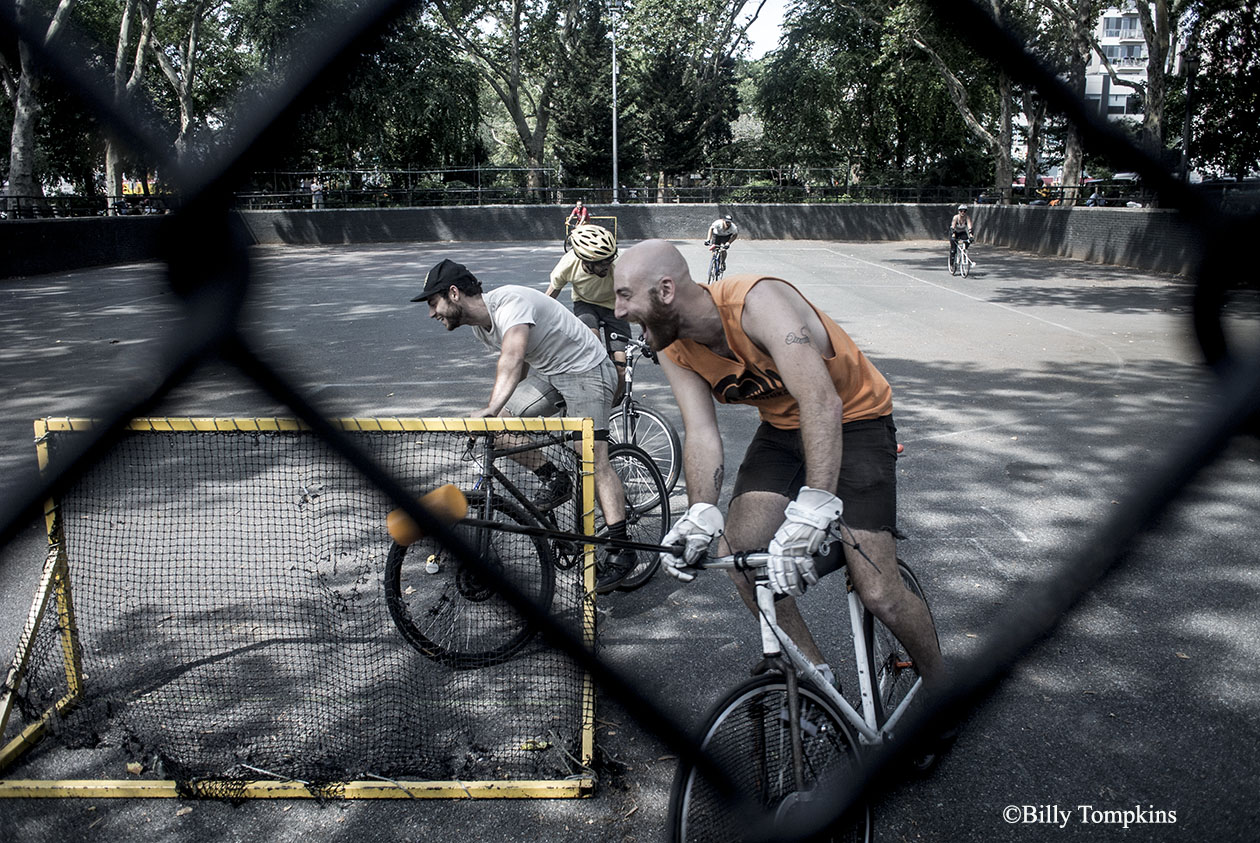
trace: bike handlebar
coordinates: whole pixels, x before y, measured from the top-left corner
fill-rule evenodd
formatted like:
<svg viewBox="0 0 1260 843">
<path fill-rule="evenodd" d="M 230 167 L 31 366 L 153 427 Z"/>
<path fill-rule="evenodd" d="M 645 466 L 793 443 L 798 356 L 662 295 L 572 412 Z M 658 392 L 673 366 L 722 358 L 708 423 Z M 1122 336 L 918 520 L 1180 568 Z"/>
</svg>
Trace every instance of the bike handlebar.
<svg viewBox="0 0 1260 843">
<path fill-rule="evenodd" d="M 768 567 L 771 554 L 765 550 L 737 552 L 726 556 L 714 557 L 706 556 L 684 567 L 694 570 L 728 570 L 749 571 Z M 815 558 L 827 557 L 834 542 L 843 540 L 838 527 L 834 525 L 828 530 L 828 537 L 813 554 Z M 673 548 L 663 547 L 662 550 L 680 553 L 684 550 L 682 545 Z"/>
<path fill-rule="evenodd" d="M 706 557 L 686 566 L 690 569 L 703 570 L 729 570 L 748 571 L 767 567 L 771 554 L 766 551 L 744 551 L 721 557 Z"/>
<path fill-rule="evenodd" d="M 657 362 L 657 356 L 655 351 L 649 346 L 645 340 L 624 335 L 614 332 L 610 332 L 609 336 L 610 340 L 625 340 L 629 346 L 633 346 L 636 350 L 653 362 Z"/>
</svg>

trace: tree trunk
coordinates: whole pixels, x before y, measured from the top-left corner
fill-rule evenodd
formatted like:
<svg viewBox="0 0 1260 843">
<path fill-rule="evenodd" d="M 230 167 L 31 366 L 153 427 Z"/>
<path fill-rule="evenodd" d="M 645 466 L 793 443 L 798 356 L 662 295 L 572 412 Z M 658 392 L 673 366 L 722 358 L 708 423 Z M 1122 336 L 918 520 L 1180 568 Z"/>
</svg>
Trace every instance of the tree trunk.
<svg viewBox="0 0 1260 843">
<path fill-rule="evenodd" d="M 117 211 L 114 203 L 122 196 L 122 178 L 121 155 L 116 143 L 107 139 L 105 154 L 106 174 L 106 187 L 105 206 L 107 215 L 115 215 Z"/>
<path fill-rule="evenodd" d="M 1171 50 L 1171 30 L 1175 25 L 1170 19 L 1170 10 L 1166 0 L 1158 0 L 1154 4 L 1154 15 L 1152 16 L 1151 8 L 1143 4 L 1138 4 L 1139 19 L 1148 51 L 1146 88 L 1143 108 L 1142 141 L 1148 151 L 1158 156 L 1163 148 L 1163 120 L 1165 108 L 1169 54 Z"/>
<path fill-rule="evenodd" d="M 1090 47 L 1090 34 L 1096 21 L 1092 0 L 1075 0 L 1073 7 L 1073 19 L 1069 39 L 1069 50 L 1067 74 L 1067 86 L 1080 99 L 1084 99 L 1086 80 L 1086 70 Z M 1081 131 L 1074 122 L 1068 121 L 1065 142 L 1065 150 L 1061 181 L 1063 196 L 1062 204 L 1070 206 L 1076 204 L 1079 198 L 1079 187 L 1083 161 L 1083 148 Z"/>
<path fill-rule="evenodd" d="M 116 106 L 125 98 L 126 88 L 123 78 L 130 39 L 131 26 L 136 0 L 126 0 L 120 21 L 118 41 L 115 52 L 114 80 L 114 99 Z M 107 135 L 106 139 L 105 160 L 106 184 L 105 209 L 107 215 L 114 215 L 116 211 L 114 203 L 122 192 L 121 155 L 113 138 Z"/>
<path fill-rule="evenodd" d="M 166 77 L 177 99 L 180 115 L 180 129 L 174 144 L 177 163 L 186 163 L 193 128 L 195 124 L 195 108 L 193 92 L 198 66 L 198 44 L 200 25 L 209 5 L 208 0 L 201 0 L 193 9 L 186 43 L 180 52 L 181 65 L 177 69 L 158 43 L 150 43 L 152 54 L 162 72 Z"/>
<path fill-rule="evenodd" d="M 1024 171 L 1025 179 L 1024 195 L 1027 200 L 1037 185 L 1037 178 L 1039 174 L 1039 168 L 1041 133 L 1045 109 L 1044 103 L 1033 95 L 1031 91 L 1025 91 L 1023 96 L 1025 117 L 1028 123 L 1028 131 L 1027 152 Z"/>
<path fill-rule="evenodd" d="M 34 175 L 35 129 L 39 111 L 38 92 L 39 82 L 32 70 L 31 51 L 25 42 L 19 42 L 19 53 L 21 70 L 14 102 L 14 118 L 11 133 L 9 179 L 9 197 L 17 197 L 16 201 L 10 200 L 11 207 L 18 209 L 20 216 L 24 210 L 42 204 L 42 187 Z"/>
<path fill-rule="evenodd" d="M 994 186 L 1002 204 L 1010 204 L 1013 179 L 1013 168 L 1011 154 L 1013 131 L 1012 105 L 1013 97 L 1011 80 L 1007 73 L 1001 71 L 998 75 L 998 84 L 1000 100 L 1000 113 L 997 142 L 994 148 L 995 161 Z"/>
<path fill-rule="evenodd" d="M 35 129 L 40 109 L 39 100 L 39 81 L 35 69 L 34 57 L 26 41 L 18 41 L 19 75 L 13 100 L 14 117 L 10 142 L 9 194 L 23 197 L 15 203 L 19 209 L 43 204 L 42 185 L 36 180 L 34 172 L 35 142 Z M 77 0 L 60 0 L 44 35 L 44 48 L 49 47 L 58 37 Z M 27 3 L 23 0 L 15 2 L 17 19 L 27 19 Z"/>
</svg>

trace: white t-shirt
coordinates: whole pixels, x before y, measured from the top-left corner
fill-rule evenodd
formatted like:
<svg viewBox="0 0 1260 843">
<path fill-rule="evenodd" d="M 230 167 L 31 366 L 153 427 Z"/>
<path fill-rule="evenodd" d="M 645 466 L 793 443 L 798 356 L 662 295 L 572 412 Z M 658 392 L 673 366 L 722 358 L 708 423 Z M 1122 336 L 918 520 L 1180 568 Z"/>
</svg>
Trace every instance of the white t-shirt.
<svg viewBox="0 0 1260 843">
<path fill-rule="evenodd" d="M 544 375 L 586 372 L 602 364 L 608 353 L 593 332 L 561 303 L 537 290 L 517 285 L 506 285 L 483 293 L 483 299 L 489 311 L 493 329 L 488 331 L 473 325 L 474 334 L 491 350 L 501 351 L 504 335 L 508 329 L 520 324 L 531 325 L 524 361 Z"/>
</svg>

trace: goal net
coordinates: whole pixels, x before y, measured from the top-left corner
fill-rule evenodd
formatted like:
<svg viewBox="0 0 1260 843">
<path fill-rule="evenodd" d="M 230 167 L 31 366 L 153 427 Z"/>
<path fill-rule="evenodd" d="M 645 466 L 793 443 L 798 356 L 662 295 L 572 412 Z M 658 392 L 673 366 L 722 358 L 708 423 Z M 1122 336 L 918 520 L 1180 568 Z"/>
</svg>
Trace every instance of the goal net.
<svg viewBox="0 0 1260 843">
<path fill-rule="evenodd" d="M 439 796 L 578 796 L 590 790 L 594 703 L 590 679 L 535 632 L 481 575 L 429 538 L 404 550 L 390 540 L 385 521 L 393 503 L 300 423 L 286 419 L 147 419 L 135 421 L 119 446 L 67 494 L 48 505 L 49 551 L 40 585 L 0 695 L 0 796 L 143 795 L 378 797 Z M 485 432 L 511 428 L 517 441 L 552 442 L 542 453 L 572 478 L 574 495 L 552 514 L 558 528 L 588 534 L 594 528 L 590 420 L 341 419 L 335 424 L 416 495 L 450 482 L 466 492 L 474 515 L 526 524 L 523 505 L 506 499 L 511 485 L 527 497 L 539 489 L 536 475 L 508 457 L 495 459 L 494 507 L 485 507 L 475 490 L 486 462 L 478 457 Z M 594 646 L 593 547 L 460 523 L 454 529 L 494 570 L 536 600 L 570 632 Z M 88 420 L 50 419 L 35 423 L 41 466 L 55 461 L 92 427 Z"/>
</svg>

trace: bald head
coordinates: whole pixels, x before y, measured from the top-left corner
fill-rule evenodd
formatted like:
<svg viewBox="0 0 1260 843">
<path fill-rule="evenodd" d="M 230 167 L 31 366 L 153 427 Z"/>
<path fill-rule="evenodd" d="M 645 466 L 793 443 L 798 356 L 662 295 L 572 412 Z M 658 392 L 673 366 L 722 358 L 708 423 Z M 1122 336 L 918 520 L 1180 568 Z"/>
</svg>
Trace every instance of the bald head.
<svg viewBox="0 0 1260 843">
<path fill-rule="evenodd" d="M 665 240 L 655 239 L 644 241 L 622 252 L 616 270 L 618 281 L 625 279 L 637 292 L 645 287 L 654 287 L 660 280 L 668 278 L 677 285 L 691 282 L 687 263 L 677 248 Z"/>
<path fill-rule="evenodd" d="M 711 297 L 691 279 L 686 260 L 675 246 L 663 240 L 646 240 L 624 251 L 615 269 L 616 316 L 640 324 L 648 341 L 654 349 L 660 351 L 679 338 L 688 338 L 688 332 L 697 317 L 716 314 Z"/>
</svg>

